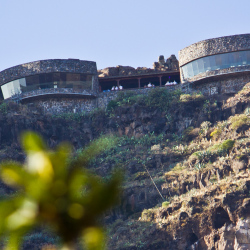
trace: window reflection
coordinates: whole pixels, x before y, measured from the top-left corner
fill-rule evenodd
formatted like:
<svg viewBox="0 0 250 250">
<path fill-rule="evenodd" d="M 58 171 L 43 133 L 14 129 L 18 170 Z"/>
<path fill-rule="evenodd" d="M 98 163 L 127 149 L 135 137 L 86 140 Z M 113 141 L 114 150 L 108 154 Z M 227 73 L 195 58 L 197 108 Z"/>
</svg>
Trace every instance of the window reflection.
<svg viewBox="0 0 250 250">
<path fill-rule="evenodd" d="M 30 76 L 16 80 L 12 81 L 1 86 L 2 91 L 4 99 L 10 98 L 11 96 L 25 92 L 42 89 L 57 88 L 70 88 L 81 91 L 84 90 L 92 90 L 93 76 L 91 75 L 80 74 L 68 73 L 49 73 L 47 74 L 42 74 Z"/>
<path fill-rule="evenodd" d="M 235 52 L 220 54 L 206 57 L 198 59 L 185 65 L 181 67 L 183 73 L 184 79 L 186 79 L 192 77 L 201 73 L 208 72 L 214 70 L 224 69 L 226 68 L 242 66 L 250 65 L 250 51 L 238 51 L 236 52 Z"/>
</svg>

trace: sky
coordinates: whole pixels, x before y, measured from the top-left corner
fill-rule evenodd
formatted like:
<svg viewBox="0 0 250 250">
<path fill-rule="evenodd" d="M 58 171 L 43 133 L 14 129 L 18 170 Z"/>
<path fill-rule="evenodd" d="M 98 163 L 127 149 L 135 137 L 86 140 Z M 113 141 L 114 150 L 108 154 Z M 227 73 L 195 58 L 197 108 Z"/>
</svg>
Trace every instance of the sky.
<svg viewBox="0 0 250 250">
<path fill-rule="evenodd" d="M 73 58 L 83 60 L 96 61 L 98 69 L 120 65 L 138 67 L 152 67 L 153 62 L 158 61 L 158 55 L 164 55 L 166 59 L 172 54 L 178 55 L 178 51 L 196 42 L 211 38 L 237 34 L 250 33 L 250 0 L 131 0 L 0 0 L 0 71 L 16 65 L 37 60 L 52 59 L 62 59 Z"/>
</svg>

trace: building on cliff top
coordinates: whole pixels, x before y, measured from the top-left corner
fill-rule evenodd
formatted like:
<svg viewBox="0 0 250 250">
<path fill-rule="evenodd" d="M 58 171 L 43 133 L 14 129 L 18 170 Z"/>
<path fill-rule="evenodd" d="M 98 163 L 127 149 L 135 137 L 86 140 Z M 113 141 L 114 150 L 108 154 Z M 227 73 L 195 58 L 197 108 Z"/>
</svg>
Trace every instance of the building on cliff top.
<svg viewBox="0 0 250 250">
<path fill-rule="evenodd" d="M 244 84 L 250 81 L 250 34 L 228 36 L 201 41 L 191 45 L 179 51 L 179 62 L 173 54 L 166 61 L 163 56 L 159 56 L 158 62 L 155 62 L 152 69 L 143 67 L 134 68 L 127 66 L 110 67 L 102 70 L 97 70 L 96 63 L 94 62 L 75 59 L 64 59 L 44 60 L 32 62 L 15 66 L 7 69 L 0 72 L 0 82 L 2 99 L 10 99 L 24 103 L 37 103 L 44 108 L 44 111 L 53 113 L 64 112 L 77 112 L 90 111 L 97 107 L 105 107 L 109 101 L 117 96 L 116 90 L 109 92 L 113 86 L 119 87 L 121 86 L 125 89 L 133 89 L 139 93 L 147 93 L 145 88 L 150 82 L 150 86 L 165 86 L 165 82 L 173 82 L 182 83 L 182 86 L 189 85 L 193 91 L 201 91 L 204 95 L 209 95 L 221 93 L 234 93 L 242 88 Z M 166 87 L 170 87 L 168 83 Z"/>
<path fill-rule="evenodd" d="M 228 36 L 205 40 L 191 45 L 179 51 L 179 59 L 181 82 L 184 84 L 190 82 L 196 87 L 200 86 L 204 89 L 205 86 L 210 85 L 212 89 L 212 92 L 206 94 L 227 93 L 231 92 L 234 93 L 240 89 L 242 85 L 250 81 L 250 34 L 238 35 Z"/>
<path fill-rule="evenodd" d="M 4 99 L 13 98 L 19 98 L 23 101 L 38 98 L 62 96 L 95 97 L 98 93 L 98 83 L 96 63 L 89 61 L 84 61 L 76 59 L 68 59 L 66 60 L 58 59 L 52 60 L 42 60 L 19 65 L 0 72 L 0 82 L 2 95 Z"/>
</svg>

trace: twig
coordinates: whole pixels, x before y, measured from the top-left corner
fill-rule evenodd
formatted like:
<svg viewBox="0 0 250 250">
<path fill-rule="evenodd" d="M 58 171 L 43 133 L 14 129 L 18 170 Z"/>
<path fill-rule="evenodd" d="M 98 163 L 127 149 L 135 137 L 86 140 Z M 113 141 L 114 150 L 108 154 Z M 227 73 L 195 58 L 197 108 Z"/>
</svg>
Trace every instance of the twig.
<svg viewBox="0 0 250 250">
<path fill-rule="evenodd" d="M 155 183 L 148 170 L 145 164 L 142 165 L 144 166 L 152 181 L 158 192 L 163 200 L 164 202 L 165 200 L 158 188 Z"/>
</svg>

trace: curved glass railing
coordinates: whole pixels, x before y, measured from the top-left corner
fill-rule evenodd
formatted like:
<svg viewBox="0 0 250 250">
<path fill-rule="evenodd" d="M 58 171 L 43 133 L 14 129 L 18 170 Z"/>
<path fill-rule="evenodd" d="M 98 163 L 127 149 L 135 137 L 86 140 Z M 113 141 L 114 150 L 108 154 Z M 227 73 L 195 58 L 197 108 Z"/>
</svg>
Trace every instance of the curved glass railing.
<svg viewBox="0 0 250 250">
<path fill-rule="evenodd" d="M 238 52 L 233 52 L 209 56 L 197 59 L 181 67 L 182 74 L 184 78 L 184 80 L 190 78 L 191 78 L 199 74 L 206 72 L 234 67 L 246 66 L 250 65 L 250 51 L 236 51 Z"/>
<path fill-rule="evenodd" d="M 49 74 L 45 74 L 33 76 L 30 76 L 12 81 L 5 84 L 1 86 L 1 88 L 4 99 L 7 99 L 13 96 L 21 94 L 26 92 L 30 92 L 35 90 L 52 89 L 56 89 L 58 88 L 65 89 L 69 88 L 73 90 L 73 92 L 78 92 L 80 93 L 85 90 L 92 90 L 93 80 L 92 75 L 87 75 L 73 74 L 67 75 L 67 73 L 51 73 Z M 54 77 L 56 74 L 57 78 Z M 60 79 L 60 74 L 62 76 Z"/>
</svg>

